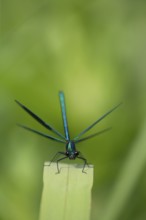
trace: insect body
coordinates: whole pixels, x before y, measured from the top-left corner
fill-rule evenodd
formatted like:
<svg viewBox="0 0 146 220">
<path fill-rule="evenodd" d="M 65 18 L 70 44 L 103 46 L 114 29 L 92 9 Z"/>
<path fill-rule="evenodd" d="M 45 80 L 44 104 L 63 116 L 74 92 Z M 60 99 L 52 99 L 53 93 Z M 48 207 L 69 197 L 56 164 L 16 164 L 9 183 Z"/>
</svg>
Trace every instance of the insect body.
<svg viewBox="0 0 146 220">
<path fill-rule="evenodd" d="M 96 133 L 83 138 L 79 138 L 98 123 L 113 111 L 118 108 L 121 104 L 121 103 L 110 110 L 103 115 L 93 123 L 85 129 L 79 134 L 75 138 L 71 139 L 70 138 L 67 119 L 66 113 L 65 100 L 64 94 L 61 90 L 61 92 L 59 92 L 60 103 L 61 107 L 64 130 L 65 135 L 63 135 L 50 125 L 45 122 L 39 117 L 26 107 L 22 104 L 16 100 L 15 100 L 18 105 L 22 108 L 31 116 L 43 126 L 54 133 L 60 137 L 58 138 L 54 137 L 50 135 L 46 134 L 43 133 L 23 125 L 18 125 L 25 129 L 30 131 L 54 141 L 60 142 L 66 144 L 66 151 L 64 152 L 57 152 L 50 162 L 50 166 L 51 164 L 51 162 L 56 161 L 57 163 L 57 167 L 58 173 L 60 172 L 58 164 L 60 161 L 65 159 L 68 158 L 72 160 L 76 159 L 77 158 L 83 161 L 84 161 L 82 172 L 85 173 L 84 169 L 86 165 L 88 165 L 87 161 L 79 151 L 77 151 L 75 145 L 80 142 L 88 139 L 101 134 L 111 129 L 112 128 L 108 128 L 100 131 Z M 59 159 L 56 158 L 60 155 L 62 155 L 64 156 Z"/>
<path fill-rule="evenodd" d="M 66 154 L 69 159 L 76 159 L 76 158 L 79 154 L 80 153 L 76 150 L 75 145 L 76 144 L 72 141 L 69 141 L 66 145 Z"/>
</svg>

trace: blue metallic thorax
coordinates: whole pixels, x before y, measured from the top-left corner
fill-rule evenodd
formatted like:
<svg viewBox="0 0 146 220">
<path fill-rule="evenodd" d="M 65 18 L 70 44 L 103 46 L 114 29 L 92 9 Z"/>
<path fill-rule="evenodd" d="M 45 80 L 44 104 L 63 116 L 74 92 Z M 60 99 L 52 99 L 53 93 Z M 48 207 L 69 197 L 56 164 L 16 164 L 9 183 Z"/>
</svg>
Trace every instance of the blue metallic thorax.
<svg viewBox="0 0 146 220">
<path fill-rule="evenodd" d="M 66 148 L 66 154 L 69 158 L 70 159 L 75 159 L 79 154 L 80 153 L 76 150 L 75 145 L 76 144 L 72 141 L 69 141 L 68 143 L 67 141 Z"/>
</svg>

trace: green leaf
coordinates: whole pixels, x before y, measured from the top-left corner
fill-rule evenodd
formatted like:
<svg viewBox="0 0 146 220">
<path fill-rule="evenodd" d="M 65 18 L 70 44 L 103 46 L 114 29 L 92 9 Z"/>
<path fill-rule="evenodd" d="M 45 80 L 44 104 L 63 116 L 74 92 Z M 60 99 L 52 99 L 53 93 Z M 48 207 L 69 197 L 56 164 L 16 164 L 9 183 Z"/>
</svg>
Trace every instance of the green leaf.
<svg viewBox="0 0 146 220">
<path fill-rule="evenodd" d="M 86 173 L 82 173 L 82 166 L 80 165 L 65 164 L 59 163 L 60 172 L 58 175 L 57 171 L 57 167 L 56 163 L 52 163 L 51 166 L 45 166 L 50 163 L 46 162 L 44 167 L 44 171 L 43 182 L 44 182 L 40 212 L 40 220 L 50 220 L 48 219 L 55 220 L 90 220 L 91 198 L 91 192 L 93 181 L 93 166 L 86 168 Z"/>
</svg>

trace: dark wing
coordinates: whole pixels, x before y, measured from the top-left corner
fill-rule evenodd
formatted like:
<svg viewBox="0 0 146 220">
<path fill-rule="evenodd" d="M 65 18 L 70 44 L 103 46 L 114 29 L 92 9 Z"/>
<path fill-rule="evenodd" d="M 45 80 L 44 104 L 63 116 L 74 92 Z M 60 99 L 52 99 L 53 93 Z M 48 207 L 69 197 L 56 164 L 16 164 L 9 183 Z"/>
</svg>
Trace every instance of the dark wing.
<svg viewBox="0 0 146 220">
<path fill-rule="evenodd" d="M 74 139 L 75 144 L 76 143 L 89 139 L 104 133 L 112 129 L 110 128 L 112 127 L 105 129 L 94 134 L 92 134 L 86 137 L 76 140 Z"/>
<path fill-rule="evenodd" d="M 65 141 L 54 137 L 43 133 L 35 130 L 26 126 L 18 124 L 17 125 L 25 129 L 37 134 L 46 138 L 59 142 L 66 143 Z"/>
<path fill-rule="evenodd" d="M 59 132 L 50 125 L 45 122 L 39 117 L 30 110 L 25 106 L 19 102 L 20 101 L 15 100 L 18 105 L 23 109 L 31 116 L 42 125 L 46 128 L 50 130 L 62 138 L 65 139 L 65 137 Z"/>
<path fill-rule="evenodd" d="M 103 115 L 88 127 L 82 131 L 79 135 L 78 135 L 73 139 L 77 139 L 88 131 L 94 126 L 98 123 L 108 115 L 119 107 L 122 103 L 119 104 L 113 108 Z"/>
</svg>

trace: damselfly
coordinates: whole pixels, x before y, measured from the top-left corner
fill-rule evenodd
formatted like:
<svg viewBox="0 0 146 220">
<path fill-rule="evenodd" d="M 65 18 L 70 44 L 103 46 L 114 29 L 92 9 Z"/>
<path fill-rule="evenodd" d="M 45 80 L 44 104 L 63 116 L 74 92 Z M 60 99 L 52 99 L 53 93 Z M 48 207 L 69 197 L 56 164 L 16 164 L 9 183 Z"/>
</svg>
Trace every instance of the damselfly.
<svg viewBox="0 0 146 220">
<path fill-rule="evenodd" d="M 121 105 L 121 103 L 116 106 L 108 111 L 80 133 L 74 138 L 72 140 L 70 137 L 68 126 L 66 111 L 65 100 L 64 94 L 61 90 L 59 93 L 60 104 L 62 113 L 63 124 L 64 126 L 64 131 L 65 135 L 63 135 L 53 127 L 49 124 L 44 121 L 25 106 L 19 102 L 20 101 L 15 100 L 18 105 L 23 109 L 38 122 L 43 126 L 58 136 L 60 137 L 58 138 L 54 137 L 50 135 L 46 134 L 43 133 L 28 127 L 24 125 L 18 125 L 25 129 L 35 133 L 51 140 L 66 144 L 66 151 L 62 152 L 57 152 L 53 158 L 52 159 L 49 165 L 51 165 L 51 162 L 56 161 L 57 163 L 57 169 L 59 174 L 60 172 L 58 163 L 63 160 L 67 158 L 74 160 L 77 158 L 83 161 L 84 162 L 82 172 L 85 173 L 85 171 L 84 170 L 86 165 L 88 165 L 86 158 L 84 158 L 80 151 L 77 150 L 75 144 L 84 141 L 93 137 L 101 134 L 111 129 L 112 128 L 107 128 L 98 132 L 82 138 L 79 138 L 87 132 L 94 126 L 102 120 L 108 115 L 116 109 Z M 57 159 L 59 155 L 63 155 L 64 156 L 58 159 Z"/>
</svg>

